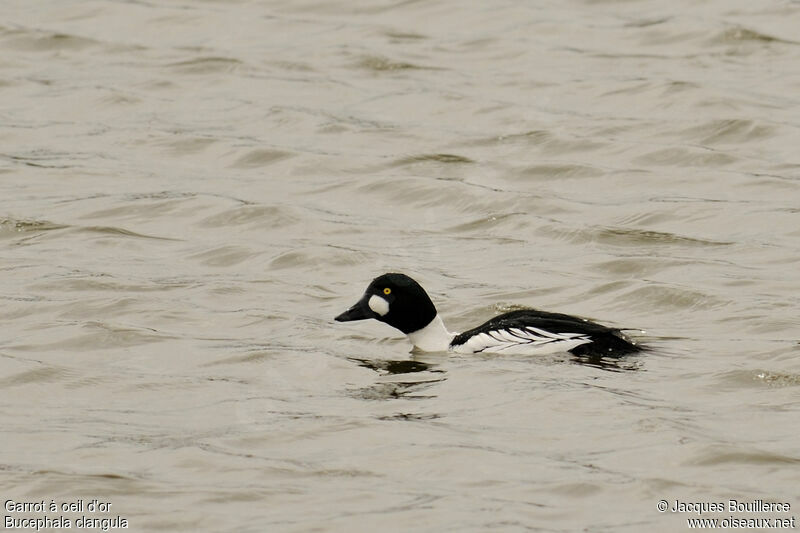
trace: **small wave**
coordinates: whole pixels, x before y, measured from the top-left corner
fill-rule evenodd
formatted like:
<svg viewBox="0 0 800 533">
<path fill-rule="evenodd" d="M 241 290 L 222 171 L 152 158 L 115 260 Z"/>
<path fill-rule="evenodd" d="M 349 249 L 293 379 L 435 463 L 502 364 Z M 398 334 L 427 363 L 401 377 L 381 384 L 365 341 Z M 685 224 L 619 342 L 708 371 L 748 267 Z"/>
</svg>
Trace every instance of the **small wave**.
<svg viewBox="0 0 800 533">
<path fill-rule="evenodd" d="M 68 225 L 58 224 L 43 220 L 4 218 L 0 220 L 0 238 L 7 237 L 13 237 L 22 234 L 33 232 L 42 232 L 68 228 Z"/>
<path fill-rule="evenodd" d="M 225 57 L 200 57 L 194 59 L 170 63 L 165 66 L 172 71 L 180 74 L 195 75 L 232 72 L 241 68 L 245 64 L 237 59 Z"/>
<path fill-rule="evenodd" d="M 541 164 L 527 167 L 516 172 L 517 177 L 522 178 L 551 179 L 556 180 L 574 178 L 587 178 L 602 175 L 604 171 L 595 167 L 579 164 Z"/>
<path fill-rule="evenodd" d="M 396 61 L 380 56 L 366 56 L 358 62 L 357 66 L 360 68 L 377 72 L 386 72 L 410 70 L 442 70 L 439 68 L 419 65 L 408 62 Z"/>
<path fill-rule="evenodd" d="M 171 152 L 177 155 L 189 155 L 198 153 L 204 150 L 210 146 L 218 142 L 218 140 L 210 137 L 192 137 L 188 138 L 184 138 L 174 141 L 168 141 L 165 145 Z"/>
<path fill-rule="evenodd" d="M 574 229 L 570 228 L 558 228 L 551 225 L 546 225 L 539 228 L 539 232 L 552 237 L 576 243 L 598 242 L 609 245 L 640 247 L 646 245 L 651 246 L 655 245 L 706 246 L 726 246 L 732 244 L 731 242 L 713 240 L 687 236 L 674 233 L 633 228 L 613 227 L 587 228 Z"/>
<path fill-rule="evenodd" d="M 22 385 L 33 383 L 50 383 L 64 380 L 77 373 L 68 369 L 48 366 L 25 371 L 9 375 L 0 379 L 0 389 L 6 389 L 13 386 Z"/>
<path fill-rule="evenodd" d="M 471 164 L 476 162 L 469 158 L 455 154 L 441 153 L 436 153 L 432 154 L 424 154 L 404 157 L 396 160 L 390 166 L 403 166 L 421 163 L 433 163 L 456 164 Z"/>
<path fill-rule="evenodd" d="M 738 161 L 738 157 L 727 153 L 718 152 L 707 148 L 699 147 L 695 147 L 675 146 L 677 147 L 661 148 L 635 158 L 634 163 L 645 165 L 678 166 L 689 167 L 717 167 L 730 165 Z"/>
<path fill-rule="evenodd" d="M 79 50 L 98 45 L 98 41 L 89 38 L 63 33 L 51 33 L 34 30 L 24 29 L 4 32 L 5 47 L 18 51 L 45 52 L 67 50 Z"/>
<path fill-rule="evenodd" d="M 719 119 L 707 122 L 701 125 L 690 128 L 681 132 L 681 137 L 695 138 L 699 144 L 708 145 L 727 143 L 744 143 L 766 138 L 775 134 L 776 128 L 770 125 L 758 124 L 751 120 L 741 119 Z"/>
<path fill-rule="evenodd" d="M 74 231 L 106 235 L 128 237 L 147 239 L 166 240 L 174 241 L 181 240 L 168 237 L 138 233 L 133 231 L 122 228 L 110 226 L 87 226 L 83 227 L 73 227 Z"/>
<path fill-rule="evenodd" d="M 708 466 L 729 464 L 738 465 L 746 464 L 763 465 L 793 465 L 800 464 L 800 459 L 790 456 L 756 449 L 738 448 L 731 446 L 726 446 L 717 445 L 708 447 L 705 451 L 701 452 L 698 457 L 690 461 L 690 464 L 701 466 Z"/>
<path fill-rule="evenodd" d="M 800 385 L 800 374 L 780 372 L 774 372 L 763 370 L 759 371 L 755 371 L 752 379 L 773 387 L 779 387 L 796 386 Z"/>
<path fill-rule="evenodd" d="M 648 285 L 636 288 L 616 298 L 615 301 L 624 303 L 625 308 L 637 308 L 658 309 L 663 312 L 668 309 L 681 310 L 712 309 L 726 305 L 730 302 L 711 295 L 695 290 L 663 284 L 652 283 Z"/>
<path fill-rule="evenodd" d="M 212 227 L 231 227 L 244 225 L 266 227 L 273 230 L 277 228 L 291 226 L 302 219 L 290 209 L 284 206 L 268 205 L 244 205 L 235 207 L 205 218 L 199 222 L 199 226 Z"/>
<path fill-rule="evenodd" d="M 375 259 L 372 255 L 361 251 L 332 246 L 315 246 L 281 253 L 270 261 L 269 265 L 271 269 L 290 269 L 295 268 L 318 269 L 320 265 L 331 266 L 353 266 L 370 262 Z"/>
<path fill-rule="evenodd" d="M 256 149 L 244 154 L 235 161 L 232 166 L 236 168 L 256 168 L 263 167 L 294 156 L 294 154 L 286 151 L 267 149 Z"/>
<path fill-rule="evenodd" d="M 213 249 L 192 255 L 190 258 L 210 267 L 227 267 L 236 265 L 259 256 L 262 252 L 256 252 L 243 246 L 237 245 L 225 245 Z"/>
<path fill-rule="evenodd" d="M 725 30 L 710 38 L 708 42 L 712 44 L 721 44 L 725 45 L 751 42 L 754 43 L 777 43 L 800 44 L 794 41 L 786 40 L 753 30 L 740 26 L 736 26 Z"/>
<path fill-rule="evenodd" d="M 450 227 L 445 231 L 455 233 L 466 233 L 483 232 L 500 226 L 504 227 L 509 225 L 509 223 L 513 224 L 515 229 L 519 229 L 529 226 L 529 223 L 521 222 L 520 219 L 524 219 L 527 215 L 526 213 L 518 212 L 512 213 L 501 213 L 480 217 Z"/>
</svg>

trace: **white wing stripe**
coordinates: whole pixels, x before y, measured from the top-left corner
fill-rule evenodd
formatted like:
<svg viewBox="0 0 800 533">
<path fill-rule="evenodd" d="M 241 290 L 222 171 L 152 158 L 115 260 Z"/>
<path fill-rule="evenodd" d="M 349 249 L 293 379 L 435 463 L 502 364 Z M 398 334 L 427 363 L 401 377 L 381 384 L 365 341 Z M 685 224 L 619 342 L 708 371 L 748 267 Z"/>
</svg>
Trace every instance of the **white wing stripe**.
<svg viewBox="0 0 800 533">
<path fill-rule="evenodd" d="M 526 336 L 526 332 L 521 329 L 517 328 L 511 328 L 509 331 L 514 335 L 519 338 L 525 338 Z"/>
<path fill-rule="evenodd" d="M 580 336 L 584 336 L 585 335 L 574 333 L 555 333 L 544 330 L 538 328 L 530 327 L 526 327 L 527 330 L 532 331 L 539 335 L 557 340 L 561 340 L 570 339 Z"/>
<path fill-rule="evenodd" d="M 589 335 L 577 333 L 555 333 L 533 327 L 520 328 L 498 329 L 480 333 L 472 337 L 456 349 L 464 349 L 470 352 L 497 352 L 517 348 L 533 351 L 540 349 L 551 351 L 567 350 L 592 341 Z"/>
</svg>

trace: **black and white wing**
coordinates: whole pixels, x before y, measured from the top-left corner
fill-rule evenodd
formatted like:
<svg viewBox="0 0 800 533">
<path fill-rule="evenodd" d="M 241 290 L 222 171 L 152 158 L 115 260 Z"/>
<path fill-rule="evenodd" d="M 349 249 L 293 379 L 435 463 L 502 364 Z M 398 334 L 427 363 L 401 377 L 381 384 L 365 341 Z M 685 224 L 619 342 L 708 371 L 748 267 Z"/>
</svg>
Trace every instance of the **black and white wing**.
<svg viewBox="0 0 800 533">
<path fill-rule="evenodd" d="M 480 326 L 456 336 L 451 343 L 451 349 L 458 353 L 509 353 L 527 355 L 569 352 L 580 355 L 619 355 L 636 351 L 641 349 L 623 337 L 618 330 L 572 316 L 531 310 L 520 310 L 500 315 Z"/>
<path fill-rule="evenodd" d="M 554 333 L 534 327 L 520 327 L 522 328 L 493 329 L 474 334 L 461 344 L 455 344 L 455 339 L 451 346 L 455 352 L 468 353 L 474 353 L 481 352 L 490 353 L 539 354 L 564 352 L 593 341 L 590 337 L 584 334 L 576 333 Z"/>
</svg>

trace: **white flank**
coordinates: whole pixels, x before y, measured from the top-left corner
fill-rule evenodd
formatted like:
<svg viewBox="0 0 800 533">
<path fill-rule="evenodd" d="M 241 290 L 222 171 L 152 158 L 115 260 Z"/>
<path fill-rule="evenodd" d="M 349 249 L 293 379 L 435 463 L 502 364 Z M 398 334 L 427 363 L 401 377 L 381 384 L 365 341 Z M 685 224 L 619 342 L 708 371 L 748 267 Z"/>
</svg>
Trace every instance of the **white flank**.
<svg viewBox="0 0 800 533">
<path fill-rule="evenodd" d="M 372 295 L 368 301 L 368 305 L 371 310 L 381 316 L 386 315 L 389 311 L 389 302 L 383 298 L 376 295 Z"/>
</svg>

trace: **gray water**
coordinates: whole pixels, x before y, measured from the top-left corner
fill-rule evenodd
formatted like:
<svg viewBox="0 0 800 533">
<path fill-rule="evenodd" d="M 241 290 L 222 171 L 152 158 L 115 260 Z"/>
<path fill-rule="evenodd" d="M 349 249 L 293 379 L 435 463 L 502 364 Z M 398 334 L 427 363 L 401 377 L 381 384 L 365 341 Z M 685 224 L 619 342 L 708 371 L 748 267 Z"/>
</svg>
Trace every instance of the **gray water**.
<svg viewBox="0 0 800 533">
<path fill-rule="evenodd" d="M 99 500 L 113 505 L 108 512 L 2 512 L 4 517 L 125 518 L 130 531 L 342 531 L 686 531 L 689 517 L 786 518 L 800 514 L 800 332 L 800 33 L 800 2 L 787 0 L 629 1 L 224 1 L 2 0 L 0 18 L 0 496 L 4 502 Z M 372 277 L 387 271 L 404 271 L 426 286 L 450 330 L 462 330 L 518 305 L 571 313 L 627 329 L 652 349 L 643 355 L 589 365 L 566 354 L 538 357 L 412 353 L 402 334 L 378 322 L 333 323 L 332 318 L 357 300 Z M 790 512 L 658 512 L 661 500 L 689 502 L 765 501 L 790 503 Z"/>
</svg>

